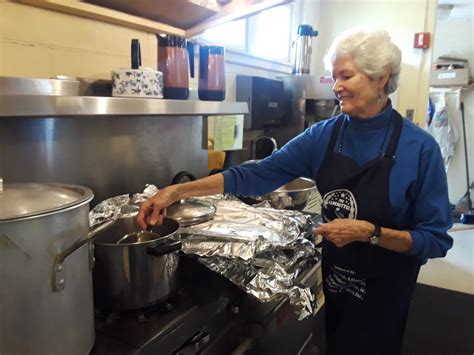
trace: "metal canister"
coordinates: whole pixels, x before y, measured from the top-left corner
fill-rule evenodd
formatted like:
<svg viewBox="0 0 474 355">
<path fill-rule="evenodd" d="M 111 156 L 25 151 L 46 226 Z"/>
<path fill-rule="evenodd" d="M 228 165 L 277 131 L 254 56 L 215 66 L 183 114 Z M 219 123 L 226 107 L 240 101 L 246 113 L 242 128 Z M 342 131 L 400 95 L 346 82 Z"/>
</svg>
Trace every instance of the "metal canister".
<svg viewBox="0 0 474 355">
<path fill-rule="evenodd" d="M 297 33 L 297 37 L 292 45 L 295 51 L 294 56 L 294 62 L 293 67 L 292 74 L 310 74 L 310 67 L 312 47 L 312 37 L 316 37 L 319 31 L 313 30 L 312 26 L 304 24 L 305 25 L 299 25 Z"/>
</svg>

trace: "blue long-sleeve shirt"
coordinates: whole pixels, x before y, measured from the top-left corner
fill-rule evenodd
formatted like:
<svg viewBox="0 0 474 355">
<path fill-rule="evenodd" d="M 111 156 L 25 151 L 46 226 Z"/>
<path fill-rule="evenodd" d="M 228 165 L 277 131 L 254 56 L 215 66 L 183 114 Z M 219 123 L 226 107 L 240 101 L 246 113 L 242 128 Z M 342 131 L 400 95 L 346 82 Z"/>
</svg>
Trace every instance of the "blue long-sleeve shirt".
<svg viewBox="0 0 474 355">
<path fill-rule="evenodd" d="M 396 151 L 395 162 L 390 174 L 389 191 L 390 202 L 393 210 L 394 225 L 400 230 L 408 230 L 412 236 L 413 244 L 410 254 L 419 258 L 422 263 L 425 259 L 445 256 L 454 241 L 447 233 L 452 223 L 447 187 L 447 181 L 443 161 L 439 147 L 435 140 L 427 133 L 409 121 L 403 119 L 403 127 Z M 228 169 L 224 173 L 224 192 L 243 195 L 263 195 L 281 186 L 298 177 L 317 178 L 337 118 L 332 118 L 312 126 L 293 139 L 269 157 L 255 164 L 248 164 Z M 344 115 L 346 133 L 340 134 L 335 149 L 339 147 L 339 140 L 343 137 L 343 154 L 361 164 L 375 158 L 382 145 L 384 150 L 390 139 L 392 128 L 387 131 L 392 111 L 390 104 L 383 112 L 371 119 L 357 119 Z"/>
</svg>

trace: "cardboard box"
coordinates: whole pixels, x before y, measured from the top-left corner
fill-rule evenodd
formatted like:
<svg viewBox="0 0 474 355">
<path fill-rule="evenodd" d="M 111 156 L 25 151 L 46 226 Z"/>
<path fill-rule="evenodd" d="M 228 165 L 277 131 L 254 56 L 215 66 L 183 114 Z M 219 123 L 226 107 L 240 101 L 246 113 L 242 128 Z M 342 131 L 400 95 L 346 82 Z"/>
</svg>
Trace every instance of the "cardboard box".
<svg viewBox="0 0 474 355">
<path fill-rule="evenodd" d="M 436 87 L 462 86 L 466 86 L 469 85 L 469 68 L 462 68 L 460 69 L 432 69 L 430 77 L 430 86 Z"/>
</svg>

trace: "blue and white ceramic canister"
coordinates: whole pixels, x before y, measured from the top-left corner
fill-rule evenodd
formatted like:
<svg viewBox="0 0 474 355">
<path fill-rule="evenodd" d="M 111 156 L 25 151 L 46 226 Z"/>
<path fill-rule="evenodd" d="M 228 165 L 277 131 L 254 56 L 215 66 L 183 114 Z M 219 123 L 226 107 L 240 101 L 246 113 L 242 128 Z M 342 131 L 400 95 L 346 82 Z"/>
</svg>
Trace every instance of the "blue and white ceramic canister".
<svg viewBox="0 0 474 355">
<path fill-rule="evenodd" d="M 154 98 L 163 98 L 163 75 L 160 71 L 156 71 L 150 68 L 142 68 L 138 69 L 122 69 L 112 72 L 112 96 L 119 97 L 131 97 Z"/>
</svg>

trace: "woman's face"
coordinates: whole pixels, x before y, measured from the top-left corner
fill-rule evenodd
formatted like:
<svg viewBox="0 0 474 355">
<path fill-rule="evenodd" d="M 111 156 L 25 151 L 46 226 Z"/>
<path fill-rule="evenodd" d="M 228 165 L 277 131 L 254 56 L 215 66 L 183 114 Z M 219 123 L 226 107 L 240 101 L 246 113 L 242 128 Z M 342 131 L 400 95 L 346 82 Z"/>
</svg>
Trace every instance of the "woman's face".
<svg viewBox="0 0 474 355">
<path fill-rule="evenodd" d="M 333 91 L 340 104 L 342 112 L 354 117 L 367 118 L 377 115 L 383 108 L 386 102 L 386 98 L 383 94 L 383 88 L 388 78 L 383 78 L 376 80 L 370 78 L 358 68 L 352 58 L 348 57 L 337 58 L 333 64 L 333 81 L 334 79 Z M 382 100 L 378 98 L 382 95 Z"/>
</svg>

